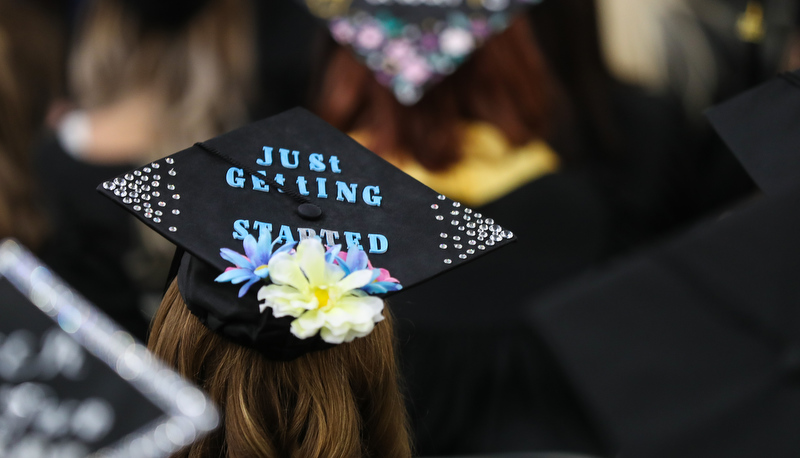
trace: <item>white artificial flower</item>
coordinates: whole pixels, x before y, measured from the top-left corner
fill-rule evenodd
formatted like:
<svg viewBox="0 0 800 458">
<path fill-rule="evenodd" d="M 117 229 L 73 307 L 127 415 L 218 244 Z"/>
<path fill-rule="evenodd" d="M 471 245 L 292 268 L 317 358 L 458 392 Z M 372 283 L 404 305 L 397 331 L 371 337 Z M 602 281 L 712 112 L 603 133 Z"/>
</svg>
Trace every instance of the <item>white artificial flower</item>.
<svg viewBox="0 0 800 458">
<path fill-rule="evenodd" d="M 337 263 L 326 261 L 326 252 L 320 240 L 311 238 L 300 242 L 295 253 L 279 253 L 270 260 L 270 278 L 273 283 L 259 289 L 258 299 L 264 301 L 259 305 L 262 312 L 268 307 L 272 309 L 274 317 L 292 316 L 296 318 L 291 324 L 291 331 L 296 337 L 304 339 L 319 333 L 324 341 L 331 343 L 349 342 L 355 338 L 365 336 L 372 331 L 374 324 L 382 320 L 383 300 L 369 295 L 361 289 L 373 280 L 373 272 L 367 269 L 354 271 L 347 275 Z"/>
</svg>

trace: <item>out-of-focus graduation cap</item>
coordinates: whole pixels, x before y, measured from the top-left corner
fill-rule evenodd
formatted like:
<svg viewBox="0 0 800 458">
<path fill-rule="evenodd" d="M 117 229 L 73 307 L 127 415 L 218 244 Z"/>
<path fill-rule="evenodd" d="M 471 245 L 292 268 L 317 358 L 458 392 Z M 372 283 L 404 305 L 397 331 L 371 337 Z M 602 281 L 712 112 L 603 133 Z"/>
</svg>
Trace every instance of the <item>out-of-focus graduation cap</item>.
<svg viewBox="0 0 800 458">
<path fill-rule="evenodd" d="M 604 272 L 571 284 L 530 310 L 535 329 L 544 336 L 583 401 L 622 457 L 796 457 L 800 448 L 800 390 L 797 385 L 800 378 L 800 245 L 800 188 L 773 198 L 765 198 L 718 222 L 702 226 L 676 240 L 614 266 Z"/>
<path fill-rule="evenodd" d="M 707 114 L 714 127 L 761 189 L 768 195 L 783 192 L 800 183 L 800 70 L 790 73 L 785 73 L 764 84 L 709 110 Z"/>
<path fill-rule="evenodd" d="M 385 269 L 377 280 L 393 278 L 405 289 L 467 262 L 512 240 L 514 235 L 489 218 L 431 190 L 304 109 L 294 109 L 196 145 L 101 184 L 98 189 L 184 251 L 177 274 L 179 288 L 191 311 L 208 327 L 244 345 L 256 348 L 271 359 L 288 359 L 329 346 L 318 338 L 299 339 L 287 331 L 292 317 L 275 317 L 272 310 L 261 312 L 255 287 L 239 298 L 240 286 L 213 281 L 235 263 L 242 268 L 240 282 L 259 281 L 259 265 L 271 265 L 269 239 L 288 247 L 302 239 L 318 237 L 329 248 L 342 245 L 341 254 L 353 247 L 364 249 L 373 267 Z M 400 288 L 381 281 L 379 285 L 366 285 L 370 293 L 388 295 Z M 251 264 L 231 252 L 241 253 L 243 246 Z"/>
<path fill-rule="evenodd" d="M 218 415 L 210 400 L 198 389 L 159 362 L 141 345 L 73 291 L 15 241 L 8 239 L 0 244 L 0 338 L 0 456 L 34 458 L 47 457 L 82 458 L 88 455 L 95 457 L 164 457 L 190 443 L 218 425 Z"/>
<path fill-rule="evenodd" d="M 416 103 L 427 89 L 451 73 L 491 36 L 504 30 L 514 15 L 529 5 L 540 3 L 542 0 L 303 0 L 311 13 L 327 22 L 333 38 L 342 45 L 351 47 L 356 57 L 372 70 L 380 82 L 390 88 L 401 103 L 408 104 Z"/>
</svg>

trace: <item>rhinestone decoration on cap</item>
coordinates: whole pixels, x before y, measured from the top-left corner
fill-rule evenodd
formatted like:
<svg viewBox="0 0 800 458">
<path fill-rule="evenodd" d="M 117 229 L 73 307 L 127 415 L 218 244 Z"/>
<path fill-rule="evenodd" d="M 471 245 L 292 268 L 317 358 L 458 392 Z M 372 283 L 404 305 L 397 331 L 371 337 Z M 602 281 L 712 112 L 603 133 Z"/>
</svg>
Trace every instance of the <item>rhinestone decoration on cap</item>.
<svg viewBox="0 0 800 458">
<path fill-rule="evenodd" d="M 490 218 L 484 219 L 482 215 L 456 201 L 452 201 L 448 209 L 446 203 L 434 203 L 430 205 L 434 219 L 442 223 L 440 236 L 441 240 L 451 238 L 455 243 L 451 244 L 442 243 L 438 245 L 445 255 L 442 260 L 446 265 L 454 262 L 453 255 L 459 260 L 465 260 L 481 251 L 485 251 L 487 246 L 492 246 L 502 241 L 512 239 L 514 235 L 511 231 L 505 230 Z M 439 194 L 436 199 L 443 201 L 447 200 L 446 196 Z"/>
<path fill-rule="evenodd" d="M 157 201 L 157 206 L 165 210 L 154 211 L 149 201 L 161 197 L 161 193 L 157 189 L 160 185 L 161 175 L 154 172 L 161 168 L 162 163 L 153 162 L 148 165 L 128 173 L 111 181 L 104 182 L 102 186 L 105 190 L 113 191 L 123 204 L 130 205 L 133 211 L 140 214 L 154 223 L 159 224 L 166 221 L 173 225 L 167 229 L 171 232 L 177 232 L 176 217 L 182 213 L 177 206 L 181 197 L 178 193 L 171 194 L 171 199 Z M 168 157 L 162 161 L 170 165 L 176 164 L 174 158 Z M 170 184 L 166 187 L 171 191 L 176 191 L 176 185 Z M 168 171 L 170 176 L 175 176 L 177 172 L 173 168 Z"/>
</svg>

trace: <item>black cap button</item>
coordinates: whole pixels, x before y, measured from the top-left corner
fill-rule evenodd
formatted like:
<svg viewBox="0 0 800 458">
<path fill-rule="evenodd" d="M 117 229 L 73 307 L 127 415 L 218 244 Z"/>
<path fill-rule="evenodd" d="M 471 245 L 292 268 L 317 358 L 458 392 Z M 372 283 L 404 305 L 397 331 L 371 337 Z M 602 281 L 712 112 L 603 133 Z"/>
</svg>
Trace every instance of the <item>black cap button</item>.
<svg viewBox="0 0 800 458">
<path fill-rule="evenodd" d="M 303 218 L 307 220 L 316 220 L 320 218 L 322 214 L 322 210 L 316 205 L 309 203 L 304 203 L 298 206 L 297 213 Z"/>
</svg>

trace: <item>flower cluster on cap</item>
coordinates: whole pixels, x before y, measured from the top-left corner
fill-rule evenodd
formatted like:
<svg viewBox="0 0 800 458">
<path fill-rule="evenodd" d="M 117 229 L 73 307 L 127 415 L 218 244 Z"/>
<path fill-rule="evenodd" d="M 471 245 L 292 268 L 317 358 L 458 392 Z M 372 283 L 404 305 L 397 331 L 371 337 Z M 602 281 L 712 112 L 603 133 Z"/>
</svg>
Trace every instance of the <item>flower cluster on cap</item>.
<svg viewBox="0 0 800 458">
<path fill-rule="evenodd" d="M 471 52 L 491 35 L 505 29 L 508 24 L 508 15 L 504 10 L 508 3 L 487 9 L 485 13 L 471 15 L 455 10 L 442 19 L 430 17 L 418 25 L 383 8 L 374 14 L 367 11 L 360 11 L 356 14 L 336 17 L 329 22 L 330 31 L 335 40 L 342 45 L 350 45 L 357 54 L 367 61 L 367 65 L 375 70 L 378 81 L 392 89 L 402 103 L 411 104 L 416 103 L 422 95 L 422 87 L 439 80 L 453 72 L 457 66 L 464 62 Z"/>
<path fill-rule="evenodd" d="M 309 238 L 296 243 L 288 243 L 275 250 L 279 240 L 273 242 L 269 233 L 265 232 L 257 240 L 250 234 L 243 241 L 245 255 L 226 248 L 220 250 L 221 257 L 236 266 L 229 268 L 214 280 L 218 282 L 244 283 L 239 290 L 239 297 L 244 296 L 252 285 L 261 280 L 265 283 L 258 292 L 261 313 L 269 307 L 276 318 L 290 316 L 295 318 L 291 323 L 290 332 L 298 338 L 303 339 L 319 334 L 324 341 L 335 344 L 352 341 L 355 337 L 363 337 L 370 333 L 376 323 L 382 320 L 383 300 L 372 295 L 396 291 L 402 288 L 398 280 L 392 277 L 387 270 L 373 267 L 364 251 L 354 246 L 344 253 L 339 245 L 325 248 L 319 238 Z"/>
</svg>

